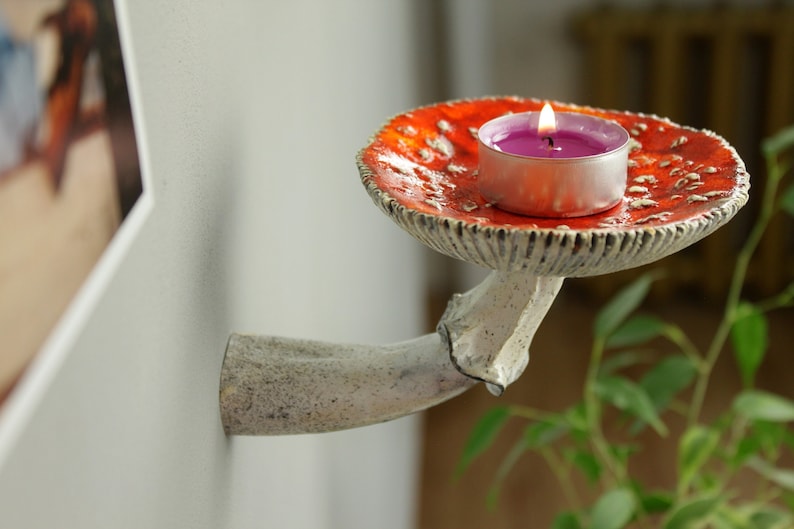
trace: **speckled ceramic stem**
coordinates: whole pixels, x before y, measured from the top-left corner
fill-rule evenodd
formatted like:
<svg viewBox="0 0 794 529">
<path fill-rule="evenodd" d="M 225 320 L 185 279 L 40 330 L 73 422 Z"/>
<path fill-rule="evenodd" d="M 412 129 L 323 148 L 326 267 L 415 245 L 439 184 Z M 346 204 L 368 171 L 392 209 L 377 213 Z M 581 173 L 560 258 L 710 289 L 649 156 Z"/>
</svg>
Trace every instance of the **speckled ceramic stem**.
<svg viewBox="0 0 794 529">
<path fill-rule="evenodd" d="M 478 382 L 457 372 L 450 359 L 446 344 L 434 333 L 409 341 L 386 346 L 350 345 L 274 337 L 233 334 L 228 345 L 221 376 L 220 398 L 221 416 L 226 433 L 232 435 L 272 435 L 326 432 L 358 427 L 390 420 L 433 406 L 459 394 Z"/>
<path fill-rule="evenodd" d="M 228 435 L 271 435 L 328 432 L 383 422 L 422 410 L 456 396 L 480 381 L 485 381 L 492 393 L 499 394 L 524 371 L 528 360 L 528 347 L 537 328 L 562 284 L 562 278 L 545 278 L 517 272 L 492 272 L 480 285 L 467 293 L 453 296 L 438 326 L 439 334 L 429 334 L 413 340 L 387 346 L 349 345 L 287 338 L 233 334 L 228 344 L 221 375 L 220 396 L 221 418 Z"/>
<path fill-rule="evenodd" d="M 537 276 L 524 272 L 511 272 L 493 271 L 483 282 L 465 294 L 456 294 L 450 301 L 438 327 L 439 334 L 448 342 L 452 359 L 460 371 L 468 376 L 486 382 L 489 391 L 498 396 L 522 374 L 529 360 L 528 348 L 537 329 L 562 286 L 563 278 Z"/>
</svg>

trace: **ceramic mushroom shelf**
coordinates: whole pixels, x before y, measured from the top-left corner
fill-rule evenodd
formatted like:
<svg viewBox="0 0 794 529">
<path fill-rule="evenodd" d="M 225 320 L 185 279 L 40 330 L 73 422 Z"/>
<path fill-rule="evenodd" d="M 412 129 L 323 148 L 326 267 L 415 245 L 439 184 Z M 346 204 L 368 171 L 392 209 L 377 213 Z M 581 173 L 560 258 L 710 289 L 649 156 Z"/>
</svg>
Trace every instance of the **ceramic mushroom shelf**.
<svg viewBox="0 0 794 529">
<path fill-rule="evenodd" d="M 453 296 L 434 334 L 388 346 L 344 345 L 285 338 L 232 334 L 221 373 L 220 401 L 222 421 L 228 434 L 266 435 L 330 431 L 381 422 L 418 411 L 455 396 L 481 380 L 497 396 L 522 373 L 527 364 L 530 341 L 566 277 L 594 276 L 648 264 L 693 244 L 729 221 L 748 199 L 749 179 L 741 159 L 724 140 L 710 132 L 691 129 L 658 117 L 554 103 L 554 110 L 593 116 L 618 123 L 631 135 L 624 197 L 614 207 L 588 216 L 533 217 L 511 213 L 487 201 L 478 187 L 478 131 L 483 124 L 503 115 L 539 111 L 544 101 L 509 97 L 455 101 L 419 108 L 394 117 L 379 130 L 357 157 L 363 184 L 377 206 L 404 230 L 436 251 L 494 270 L 483 282 L 469 292 Z"/>
</svg>

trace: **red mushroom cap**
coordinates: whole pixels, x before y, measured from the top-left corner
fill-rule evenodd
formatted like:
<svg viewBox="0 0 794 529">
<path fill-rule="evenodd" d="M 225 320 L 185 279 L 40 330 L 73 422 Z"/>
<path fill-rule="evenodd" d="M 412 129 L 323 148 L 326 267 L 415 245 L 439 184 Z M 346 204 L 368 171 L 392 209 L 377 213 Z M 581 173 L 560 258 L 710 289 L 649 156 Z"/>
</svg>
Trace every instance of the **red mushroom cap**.
<svg viewBox="0 0 794 529">
<path fill-rule="evenodd" d="M 412 110 L 390 119 L 357 155 L 362 181 L 375 203 L 400 226 L 422 242 L 441 253 L 493 269 L 508 271 L 525 270 L 536 274 L 571 277 L 597 275 L 650 263 L 691 245 L 726 223 L 746 203 L 750 183 L 742 161 L 726 141 L 712 132 L 685 127 L 655 116 L 606 110 L 554 102 L 555 110 L 590 114 L 618 122 L 631 133 L 634 143 L 629 159 L 628 184 L 624 198 L 616 207 L 595 215 L 572 218 L 547 218 L 520 216 L 494 207 L 480 195 L 477 184 L 478 150 L 476 133 L 480 125 L 503 114 L 539 110 L 545 101 L 511 97 L 445 102 Z"/>
</svg>

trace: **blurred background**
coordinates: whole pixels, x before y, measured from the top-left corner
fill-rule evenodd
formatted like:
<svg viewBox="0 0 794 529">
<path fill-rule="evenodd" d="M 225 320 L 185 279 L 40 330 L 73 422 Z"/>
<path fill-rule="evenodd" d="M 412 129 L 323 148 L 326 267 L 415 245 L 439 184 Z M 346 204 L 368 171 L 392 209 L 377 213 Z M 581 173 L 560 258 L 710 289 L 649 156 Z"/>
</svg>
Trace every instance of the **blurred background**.
<svg viewBox="0 0 794 529">
<path fill-rule="evenodd" d="M 745 161 L 752 178 L 751 202 L 729 225 L 697 245 L 649 267 L 667 269 L 666 278 L 656 284 L 649 300 L 651 309 L 679 323 L 702 348 L 709 342 L 717 323 L 738 246 L 746 236 L 765 177 L 759 146 L 761 139 L 794 122 L 794 2 L 680 0 L 676 1 L 602 1 L 566 0 L 550 2 L 451 0 L 421 4 L 431 22 L 432 53 L 423 56 L 426 101 L 494 94 L 511 94 L 661 115 L 681 124 L 712 130 L 729 140 Z M 497 510 L 486 510 L 486 495 L 498 468 L 520 430 L 509 430 L 459 481 L 452 477 L 466 438 L 482 412 L 498 404 L 520 403 L 547 410 L 561 410 L 577 402 L 584 378 L 595 311 L 613 292 L 646 269 L 637 269 L 604 277 L 568 280 L 530 347 L 530 363 L 523 377 L 497 401 L 480 387 L 425 413 L 420 528 L 425 529 L 473 527 L 508 528 L 549 526 L 554 513 L 565 508 L 564 498 L 543 459 L 525 454 L 503 487 Z M 794 240 L 791 219 L 777 219 L 763 240 L 749 274 L 747 296 L 765 296 L 779 291 L 794 279 Z M 428 330 L 438 320 L 450 293 L 472 287 L 486 272 L 467 264 L 428 254 L 432 274 L 428 294 Z M 771 349 L 758 379 L 760 386 L 792 396 L 792 311 L 777 314 L 771 323 Z M 675 448 L 652 436 L 645 437 L 651 453 L 632 468 L 652 483 L 670 483 L 674 476 Z M 719 367 L 707 398 L 706 416 L 713 416 L 740 385 L 729 354 Z"/>
</svg>

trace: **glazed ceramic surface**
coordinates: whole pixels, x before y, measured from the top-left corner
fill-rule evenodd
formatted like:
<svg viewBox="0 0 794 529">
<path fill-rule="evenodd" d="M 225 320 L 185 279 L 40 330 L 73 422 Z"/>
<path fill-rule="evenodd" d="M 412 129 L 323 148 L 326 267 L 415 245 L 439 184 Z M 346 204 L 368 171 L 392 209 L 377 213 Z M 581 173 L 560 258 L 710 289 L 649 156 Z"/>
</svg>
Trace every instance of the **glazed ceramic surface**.
<svg viewBox="0 0 794 529">
<path fill-rule="evenodd" d="M 541 101 L 509 98 L 442 103 L 401 114 L 388 122 L 359 154 L 358 163 L 363 182 L 376 204 L 400 226 L 429 246 L 445 254 L 495 269 L 481 284 L 469 291 L 452 297 L 435 333 L 390 346 L 335 344 L 297 339 L 233 334 L 229 340 L 221 376 L 220 401 L 222 422 L 228 434 L 265 435 L 331 431 L 389 420 L 445 401 L 483 380 L 494 394 L 501 394 L 526 368 L 531 340 L 566 277 L 602 274 L 651 262 L 695 242 L 727 222 L 746 201 L 749 183 L 742 161 L 722 139 L 708 132 L 692 130 L 655 117 L 555 104 L 557 110 L 583 112 L 618 121 L 633 137 L 626 194 L 615 208 L 591 216 L 561 219 L 521 216 L 493 207 L 479 194 L 477 178 L 478 126 L 505 113 L 540 109 Z"/>
<path fill-rule="evenodd" d="M 364 185 L 376 204 L 394 221 L 420 241 L 443 254 L 501 271 L 525 270 L 533 274 L 569 277 L 598 275 L 650 263 L 694 243 L 726 223 L 748 201 L 749 177 L 739 156 L 722 138 L 708 131 L 696 130 L 654 116 L 605 110 L 553 102 L 555 110 L 589 114 L 616 121 L 629 131 L 632 137 L 626 194 L 615 207 L 594 215 L 575 218 L 545 218 L 517 215 L 492 206 L 479 192 L 477 182 L 478 154 L 477 130 L 484 122 L 508 113 L 540 110 L 544 101 L 511 97 L 447 102 L 424 107 L 395 116 L 376 133 L 367 146 L 358 153 L 358 165 Z"/>
</svg>

